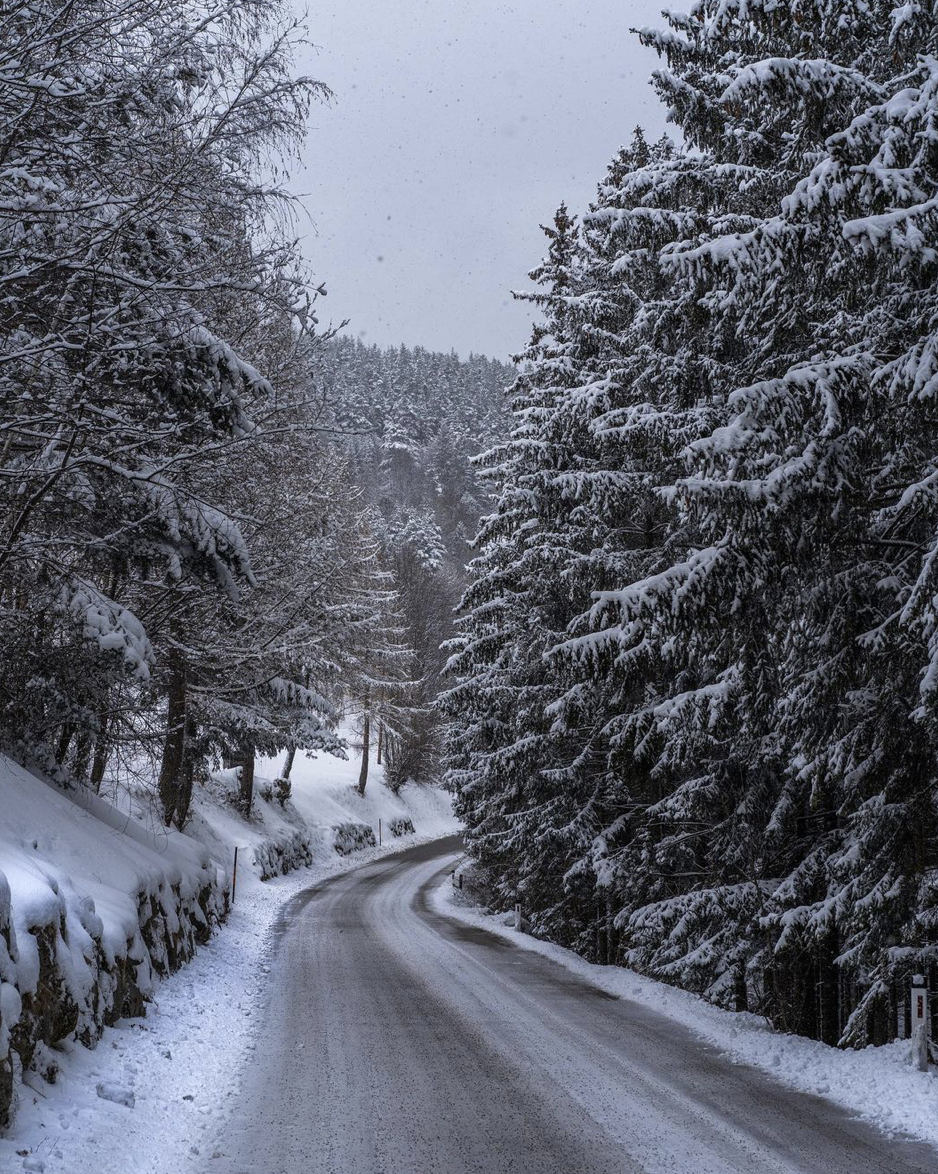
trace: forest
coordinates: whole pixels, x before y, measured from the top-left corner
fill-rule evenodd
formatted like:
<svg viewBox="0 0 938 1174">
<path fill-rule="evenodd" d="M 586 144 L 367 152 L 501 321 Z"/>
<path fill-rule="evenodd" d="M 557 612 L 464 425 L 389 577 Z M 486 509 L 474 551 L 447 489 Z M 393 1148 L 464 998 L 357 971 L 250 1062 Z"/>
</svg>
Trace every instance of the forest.
<svg viewBox="0 0 938 1174">
<path fill-rule="evenodd" d="M 287 915 L 320 917 L 305 938 L 325 979 L 281 984 L 313 994 L 299 1011 L 313 1056 L 330 1024 L 349 1064 L 404 1055 L 400 1071 L 419 1073 L 429 1122 L 487 1056 L 490 1116 L 519 1145 L 530 1105 L 553 1118 L 523 1081 L 557 1049 L 531 1004 L 539 970 L 515 1002 L 481 994 L 499 967 L 474 961 L 475 927 L 460 939 L 427 889 L 444 874 L 535 943 L 846 1050 L 907 1040 L 916 1027 L 908 987 L 938 988 L 938 6 L 925 0 L 694 0 L 638 40 L 658 58 L 653 84 L 674 128 L 667 136 L 624 123 L 592 201 L 544 209 L 542 255 L 519 299 L 533 324 L 517 355 L 366 344 L 367 332 L 326 316 L 328 277 L 312 271 L 293 179 L 312 119 L 334 97 L 326 84 L 300 73 L 306 23 L 280 0 L 12 0 L 0 12 L 0 1128 L 12 1127 L 37 1072 L 47 1082 L 119 1022 L 144 1012 L 158 981 L 170 977 L 232 916 L 209 977 L 218 1052 L 247 1069 L 248 1005 L 264 1006 L 258 985 L 230 995 L 240 965 L 267 977 Z M 284 872 L 317 865 L 316 884 L 332 880 L 335 857 L 422 835 L 387 869 L 320 893 L 311 886 L 261 889 Z M 356 1083 L 389 1100 L 381 1120 L 423 1123 L 397 1069 L 381 1083 L 364 1063 Z M 183 1018 L 152 1029 L 163 1056 L 182 1055 L 197 1030 Z M 529 1024 L 518 1046 L 517 1100 L 503 1102 L 503 1038 Z M 257 1073 L 285 1073 L 297 1047 L 263 1037 Z M 134 1108 L 133 1089 L 96 1082 L 94 1111 Z M 345 1048 L 375 1007 L 398 1053 L 371 1040 Z M 315 763 L 304 804 L 290 806 L 293 763 Z M 347 1073 L 310 1060 L 290 1088 Z M 334 1129 L 328 1144 L 356 1146 L 361 1122 Z M 354 758 L 355 783 L 320 764 Z M 245 914 L 234 908 L 240 846 Z M 305 1110 L 302 1129 L 319 1130 L 326 1116 Z M 938 999 L 931 1000 L 932 1039 L 938 1039 Z"/>
<path fill-rule="evenodd" d="M 316 322 L 323 287 L 313 280 L 289 231 L 291 198 L 271 160 L 296 150 L 312 102 L 328 99 L 327 87 L 291 73 L 299 25 L 267 3 L 239 0 L 197 20 L 188 4 L 125 0 L 102 22 L 97 5 L 17 4 L 5 20 L 4 52 L 19 65 L 0 79 L 0 117 L 8 130 L 0 224 L 4 245 L 0 371 L 0 512 L 5 520 L 0 558 L 0 749 L 67 786 L 114 789 L 122 778 L 154 777 L 165 824 L 186 825 L 193 789 L 213 763 L 241 763 L 241 806 L 251 809 L 255 757 L 298 748 L 345 754 L 334 727 L 344 712 L 376 726 L 397 784 L 424 770 L 437 732 L 428 715 L 439 671 L 438 648 L 461 590 L 462 549 L 477 524 L 482 493 L 466 460 L 470 451 L 498 434 L 506 368 L 493 360 L 359 346 Z"/>
<path fill-rule="evenodd" d="M 512 436 L 478 458 L 497 502 L 483 525 L 450 661 L 448 774 L 489 901 L 506 910 L 519 902 L 533 930 L 600 962 L 621 964 L 730 1008 L 764 1014 L 780 1029 L 855 1048 L 908 1035 L 910 976 L 938 976 L 938 791 L 936 785 L 938 678 L 938 418 L 938 17 L 933 5 L 833 0 L 771 4 L 696 0 L 686 15 L 667 14 L 665 27 L 639 33 L 661 60 L 653 81 L 677 131 L 650 143 L 639 129 L 614 157 L 592 203 L 575 215 L 563 205 L 546 228 L 547 256 L 532 273 L 537 322 L 512 387 Z"/>
</svg>

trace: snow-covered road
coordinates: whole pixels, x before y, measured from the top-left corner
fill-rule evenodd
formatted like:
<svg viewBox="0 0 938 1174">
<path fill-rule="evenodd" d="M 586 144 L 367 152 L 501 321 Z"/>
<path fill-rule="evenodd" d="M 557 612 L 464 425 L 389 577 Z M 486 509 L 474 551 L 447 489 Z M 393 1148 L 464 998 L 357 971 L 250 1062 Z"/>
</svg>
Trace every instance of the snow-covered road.
<svg viewBox="0 0 938 1174">
<path fill-rule="evenodd" d="M 936 1152 L 923 1144 L 884 1136 L 822 1099 L 792 1091 L 756 1070 L 735 1064 L 673 1020 L 585 984 L 556 962 L 434 911 L 427 897 L 459 852 L 453 838 L 411 849 L 301 892 L 284 907 L 268 989 L 272 992 L 251 1071 L 244 1080 L 219 1156 L 205 1163 L 208 1174 L 672 1174 L 935 1174 Z"/>
</svg>

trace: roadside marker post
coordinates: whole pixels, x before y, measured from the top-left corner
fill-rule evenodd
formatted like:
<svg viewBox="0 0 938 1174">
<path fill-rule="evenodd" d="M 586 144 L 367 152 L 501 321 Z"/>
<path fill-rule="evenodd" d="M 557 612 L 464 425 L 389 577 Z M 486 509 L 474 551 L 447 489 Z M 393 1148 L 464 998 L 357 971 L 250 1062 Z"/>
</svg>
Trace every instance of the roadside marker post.
<svg viewBox="0 0 938 1174">
<path fill-rule="evenodd" d="M 383 845 L 382 844 L 382 822 L 379 817 L 378 824 L 378 834 L 379 832 L 378 838 L 379 846 Z"/>
<path fill-rule="evenodd" d="M 516 931 L 522 931 L 522 921 L 521 904 L 516 902 L 514 910 L 514 916 L 515 922 L 514 927 Z"/>
<path fill-rule="evenodd" d="M 925 976 L 918 974 L 912 977 L 911 998 L 911 1031 L 913 1062 L 920 1071 L 927 1071 L 929 1055 L 928 1038 L 928 991 Z"/>
</svg>

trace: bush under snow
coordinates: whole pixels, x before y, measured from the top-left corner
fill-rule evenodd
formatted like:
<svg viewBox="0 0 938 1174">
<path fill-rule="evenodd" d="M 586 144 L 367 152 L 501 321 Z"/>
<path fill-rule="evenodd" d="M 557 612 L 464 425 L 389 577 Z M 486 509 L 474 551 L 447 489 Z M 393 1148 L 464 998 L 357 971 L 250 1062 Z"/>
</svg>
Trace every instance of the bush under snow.
<svg viewBox="0 0 938 1174">
<path fill-rule="evenodd" d="M 372 847 L 376 845 L 376 839 L 374 829 L 368 825 L 352 821 L 348 821 L 336 825 L 333 829 L 334 834 L 333 843 L 336 852 L 343 856 L 367 847 Z"/>
</svg>

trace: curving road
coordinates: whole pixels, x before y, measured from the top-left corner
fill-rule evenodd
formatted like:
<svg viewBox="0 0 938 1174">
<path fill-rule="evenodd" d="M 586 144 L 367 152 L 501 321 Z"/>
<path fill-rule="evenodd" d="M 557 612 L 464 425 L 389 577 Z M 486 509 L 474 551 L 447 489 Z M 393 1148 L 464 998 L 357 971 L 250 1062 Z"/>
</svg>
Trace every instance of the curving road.
<svg viewBox="0 0 938 1174">
<path fill-rule="evenodd" d="M 224 1150 L 206 1169 L 217 1174 L 936 1174 L 938 1155 L 929 1147 L 883 1136 L 820 1099 L 790 1091 L 757 1071 L 733 1063 L 672 1021 L 583 984 L 557 963 L 436 914 L 426 904 L 426 893 L 452 865 L 460 846 L 456 836 L 400 853 L 312 888 L 290 902 L 278 927 L 279 947 L 270 974 L 271 998 L 253 1063 L 232 1116 Z"/>
</svg>

